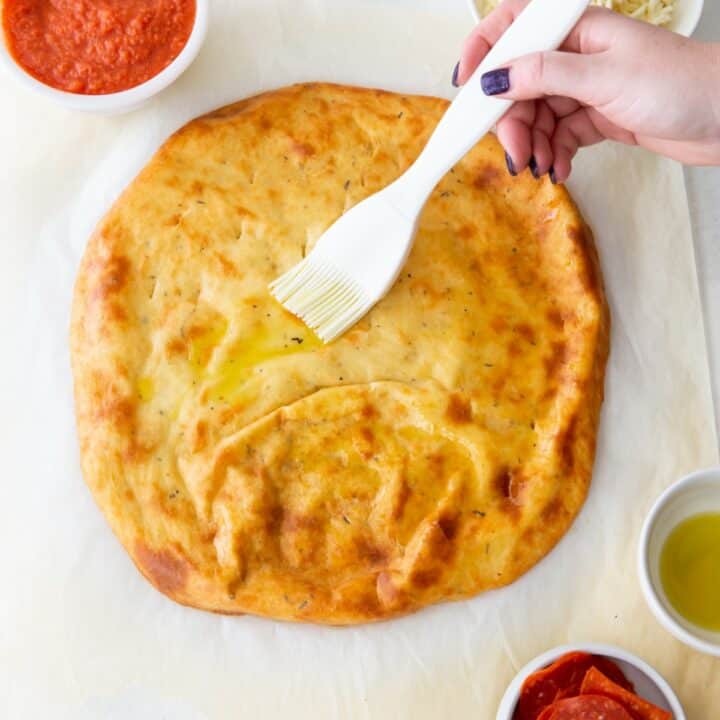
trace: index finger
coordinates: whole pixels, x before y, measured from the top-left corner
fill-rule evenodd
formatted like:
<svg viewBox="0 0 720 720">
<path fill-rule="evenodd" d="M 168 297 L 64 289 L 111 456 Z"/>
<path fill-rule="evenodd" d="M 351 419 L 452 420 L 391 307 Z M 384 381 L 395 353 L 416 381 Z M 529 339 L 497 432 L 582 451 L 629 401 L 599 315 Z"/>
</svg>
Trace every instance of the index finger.
<svg viewBox="0 0 720 720">
<path fill-rule="evenodd" d="M 494 44 L 499 40 L 519 14 L 525 9 L 530 0 L 505 0 L 481 21 L 465 41 L 459 65 L 457 80 L 460 85 L 467 82 Z M 606 50 L 618 25 L 624 18 L 613 11 L 597 7 L 590 7 L 573 29 L 561 47 L 562 50 L 580 53 L 594 53 Z"/>
</svg>

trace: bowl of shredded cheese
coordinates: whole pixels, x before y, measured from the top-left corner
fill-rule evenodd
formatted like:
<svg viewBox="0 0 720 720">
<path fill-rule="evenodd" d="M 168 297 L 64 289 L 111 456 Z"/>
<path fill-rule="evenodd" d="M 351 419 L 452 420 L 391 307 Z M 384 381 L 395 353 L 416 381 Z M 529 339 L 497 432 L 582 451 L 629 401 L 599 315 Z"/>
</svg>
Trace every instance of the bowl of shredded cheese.
<svg viewBox="0 0 720 720">
<path fill-rule="evenodd" d="M 634 18 L 667 28 L 675 32 L 689 37 L 696 28 L 701 16 L 703 5 L 703 0 L 592 0 L 591 4 L 608 8 Z M 502 0 L 468 0 L 471 12 L 477 22 L 499 4 Z"/>
</svg>

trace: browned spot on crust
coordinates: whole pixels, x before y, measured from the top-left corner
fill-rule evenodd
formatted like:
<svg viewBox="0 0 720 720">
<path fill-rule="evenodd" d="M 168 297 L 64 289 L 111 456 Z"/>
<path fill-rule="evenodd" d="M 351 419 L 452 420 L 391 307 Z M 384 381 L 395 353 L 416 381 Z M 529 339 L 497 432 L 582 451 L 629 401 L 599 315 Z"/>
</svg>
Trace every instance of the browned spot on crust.
<svg viewBox="0 0 720 720">
<path fill-rule="evenodd" d="M 177 188 L 180 184 L 180 180 L 179 175 L 171 175 L 164 180 L 164 185 L 169 188 Z M 158 153 L 158 155 L 166 155 L 168 154 L 161 149 Z"/>
<path fill-rule="evenodd" d="M 491 320 L 490 325 L 491 329 L 497 333 L 501 333 L 505 332 L 508 328 L 508 322 L 504 317 L 500 316 L 496 316 Z"/>
<path fill-rule="evenodd" d="M 207 334 L 208 330 L 207 326 L 199 325 L 192 325 L 186 332 L 188 339 L 193 340 L 200 338 Z"/>
<path fill-rule="evenodd" d="M 375 435 L 371 427 L 367 426 L 364 426 L 360 428 L 359 432 L 362 439 L 362 446 L 360 449 L 360 453 L 365 460 L 370 459 L 375 453 Z"/>
<path fill-rule="evenodd" d="M 241 587 L 245 580 L 245 575 L 243 571 L 239 576 L 234 578 L 227 583 L 227 593 L 233 600 L 237 592 Z"/>
<path fill-rule="evenodd" d="M 473 418 L 472 407 L 469 399 L 465 398 L 455 392 L 450 397 L 446 411 L 446 417 L 451 421 L 457 424 L 466 424 L 471 422 Z"/>
<path fill-rule="evenodd" d="M 570 225 L 567 229 L 567 235 L 570 240 L 578 246 L 578 250 L 582 253 L 584 260 L 578 267 L 579 278 L 585 290 L 590 294 L 596 297 L 600 297 L 600 281 L 598 276 L 592 263 L 587 260 L 588 256 L 595 256 L 595 250 L 591 233 L 588 227 L 584 225 L 579 227 Z"/>
<path fill-rule="evenodd" d="M 258 218 L 256 214 L 247 208 L 242 206 L 236 206 L 235 211 L 238 215 L 244 218 L 249 218 L 253 219 Z"/>
<path fill-rule="evenodd" d="M 193 427 L 190 439 L 190 449 L 192 453 L 198 453 L 204 451 L 207 447 L 209 435 L 207 422 L 203 420 L 199 420 Z"/>
<path fill-rule="evenodd" d="M 455 513 L 445 513 L 438 518 L 438 525 L 445 536 L 450 541 L 452 541 L 458 533 L 459 525 L 459 514 Z"/>
<path fill-rule="evenodd" d="M 476 233 L 476 229 L 473 225 L 466 224 L 459 228 L 457 232 L 458 237 L 464 240 L 468 240 L 472 238 Z"/>
<path fill-rule="evenodd" d="M 238 402 L 219 411 L 217 416 L 220 424 L 225 425 L 231 422 L 241 412 L 247 407 L 247 403 L 242 402 Z M 216 405 L 216 413 L 218 409 Z"/>
<path fill-rule="evenodd" d="M 578 417 L 575 413 L 568 421 L 566 425 L 557 435 L 557 447 L 563 467 L 567 473 L 572 472 L 575 462 L 575 453 L 574 455 L 575 444 L 576 428 Z"/>
<path fill-rule="evenodd" d="M 309 143 L 294 141 L 291 146 L 290 151 L 301 159 L 304 160 L 314 155 L 315 153 L 315 148 L 311 145 Z"/>
<path fill-rule="evenodd" d="M 567 227 L 566 233 L 568 238 L 574 243 L 579 245 L 584 248 L 586 242 L 583 231 L 579 226 L 571 225 Z"/>
<path fill-rule="evenodd" d="M 168 226 L 174 226 L 179 224 L 181 220 L 181 215 L 179 214 L 174 214 L 170 216 L 166 219 L 165 225 Z"/>
<path fill-rule="evenodd" d="M 144 443 L 138 440 L 135 434 L 133 434 L 129 441 L 126 449 L 122 456 L 124 462 L 138 463 L 147 459 L 150 454 L 154 451 L 156 445 L 148 443 Z"/>
<path fill-rule="evenodd" d="M 319 529 L 320 523 L 317 517 L 288 512 L 284 512 L 282 520 L 282 533 L 295 533 L 304 530 L 312 530 Z"/>
<path fill-rule="evenodd" d="M 154 493 L 153 502 L 157 508 L 159 508 L 160 512 L 167 517 L 172 518 L 177 515 L 177 510 L 175 505 L 170 501 L 166 497 L 162 492 L 156 490 Z"/>
<path fill-rule="evenodd" d="M 552 524 L 561 517 L 566 514 L 565 508 L 561 500 L 556 497 L 551 500 L 542 512 L 542 518 L 545 523 Z"/>
<path fill-rule="evenodd" d="M 378 577 L 374 575 L 368 575 L 362 578 L 357 578 L 334 589 L 332 593 L 332 602 L 343 608 L 347 607 L 350 612 L 360 618 L 377 618 L 386 614 L 386 610 L 381 603 L 378 590 Z"/>
<path fill-rule="evenodd" d="M 185 355 L 188 351 L 188 347 L 187 343 L 184 339 L 180 337 L 176 337 L 169 341 L 166 346 L 166 350 L 169 355 Z"/>
<path fill-rule="evenodd" d="M 515 326 L 514 331 L 528 343 L 533 344 L 536 342 L 536 338 L 534 330 L 527 324 L 519 324 Z"/>
<path fill-rule="evenodd" d="M 364 405 L 361 411 L 361 414 L 364 419 L 369 420 L 375 418 L 378 414 L 377 410 L 372 404 L 368 403 Z"/>
<path fill-rule="evenodd" d="M 564 363 L 566 356 L 566 346 L 564 342 L 554 342 L 551 346 L 551 350 L 550 355 L 543 360 L 547 376 L 551 378 L 555 377 Z"/>
<path fill-rule="evenodd" d="M 389 559 L 387 551 L 362 536 L 355 540 L 355 545 L 359 559 L 364 565 L 368 565 L 372 567 L 382 567 L 386 565 Z"/>
<path fill-rule="evenodd" d="M 440 579 L 442 575 L 442 569 L 439 567 L 433 567 L 431 568 L 415 571 L 412 576 L 412 581 L 415 586 L 419 588 L 428 588 L 436 584 Z"/>
<path fill-rule="evenodd" d="M 432 453 L 427 458 L 428 464 L 433 475 L 439 478 L 443 476 L 444 474 L 446 458 L 440 453 Z"/>
<path fill-rule="evenodd" d="M 475 187 L 481 189 L 485 189 L 497 183 L 503 176 L 502 172 L 495 166 L 488 164 L 483 167 L 473 182 Z"/>
<path fill-rule="evenodd" d="M 499 400 L 504 391 L 507 384 L 507 378 L 505 373 L 498 375 L 490 384 L 492 395 L 494 399 Z"/>
<path fill-rule="evenodd" d="M 499 472 L 495 476 L 493 483 L 498 493 L 505 499 L 510 499 L 511 495 L 511 485 L 512 477 L 508 468 L 501 468 Z"/>
<path fill-rule="evenodd" d="M 520 345 L 516 340 L 512 340 L 507 347 L 507 352 L 510 358 L 514 358 L 519 357 L 523 354 L 523 350 Z"/>
<path fill-rule="evenodd" d="M 453 522 L 449 515 L 436 520 L 433 525 L 432 532 L 428 535 L 425 550 L 425 562 L 419 565 L 412 575 L 412 580 L 416 583 L 416 575 L 421 573 L 438 571 L 439 575 L 443 573 L 447 563 L 451 560 L 457 549 L 456 543 L 446 534 L 446 530 L 453 533 L 453 537 L 457 530 L 457 521 Z"/>
<path fill-rule="evenodd" d="M 211 526 L 206 529 L 200 533 L 200 537 L 202 542 L 206 544 L 210 544 L 213 543 L 217 534 L 217 527 Z"/>
<path fill-rule="evenodd" d="M 425 124 L 423 120 L 419 117 L 415 116 L 411 116 L 408 120 L 408 124 L 410 125 L 412 134 L 416 136 L 422 135 L 425 130 Z"/>
<path fill-rule="evenodd" d="M 103 300 L 114 294 L 120 293 L 127 285 L 129 280 L 131 269 L 131 264 L 128 258 L 121 255 L 111 255 L 109 259 L 94 264 L 96 269 L 99 271 L 99 276 L 91 294 L 91 300 Z"/>
<path fill-rule="evenodd" d="M 197 195 L 201 195 L 205 188 L 205 184 L 198 180 L 195 180 L 192 184 L 191 189 L 191 193 Z"/>
<path fill-rule="evenodd" d="M 270 508 L 266 518 L 265 525 L 268 535 L 272 537 L 277 537 L 283 526 L 285 511 L 282 505 L 275 503 Z"/>
<path fill-rule="evenodd" d="M 135 544 L 135 554 L 139 566 L 143 573 L 161 592 L 170 595 L 181 591 L 185 588 L 189 572 L 189 566 L 186 560 L 166 550 L 155 551 L 151 549 L 141 540 L 137 540 Z"/>
<path fill-rule="evenodd" d="M 115 322 L 120 323 L 127 321 L 127 314 L 124 308 L 117 303 L 113 302 L 112 303 L 108 303 L 106 307 L 107 311 L 108 319 Z"/>
<path fill-rule="evenodd" d="M 400 482 L 397 494 L 391 512 L 391 517 L 396 520 L 402 517 L 406 505 L 412 493 L 410 488 L 406 480 L 403 477 Z"/>
<path fill-rule="evenodd" d="M 106 420 L 126 430 L 131 425 L 134 420 L 136 408 L 134 402 L 129 398 L 119 396 L 112 391 L 105 393 L 99 393 L 98 401 L 95 406 L 96 408 L 96 418 L 100 420 Z"/>
<path fill-rule="evenodd" d="M 238 268 L 223 255 L 215 251 L 214 256 L 218 263 L 224 275 L 237 278 L 242 276 Z"/>
<path fill-rule="evenodd" d="M 495 476 L 493 483 L 498 493 L 502 500 L 501 509 L 508 514 L 511 518 L 516 519 L 519 514 L 519 509 L 522 504 L 522 495 L 526 484 L 525 479 L 521 471 L 516 469 L 501 468 Z"/>
<path fill-rule="evenodd" d="M 561 312 L 556 309 L 551 309 L 546 316 L 548 321 L 555 329 L 562 330 L 564 326 L 564 321 Z"/>
</svg>

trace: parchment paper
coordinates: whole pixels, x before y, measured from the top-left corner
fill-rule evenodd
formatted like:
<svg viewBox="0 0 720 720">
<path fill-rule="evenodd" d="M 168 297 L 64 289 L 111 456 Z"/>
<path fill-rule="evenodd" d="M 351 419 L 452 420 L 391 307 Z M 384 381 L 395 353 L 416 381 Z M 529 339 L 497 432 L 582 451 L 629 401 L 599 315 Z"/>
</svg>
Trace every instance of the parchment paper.
<svg viewBox="0 0 720 720">
<path fill-rule="evenodd" d="M 105 118 L 68 114 L 0 79 L 0 193 L 3 225 L 0 264 L 0 364 L 3 479 L 0 507 L 0 714 L 3 718 L 205 720 L 248 718 L 472 718 L 492 720 L 501 694 L 519 666 L 546 648 L 570 641 L 614 642 L 645 657 L 673 683 L 693 720 L 712 720 L 720 707 L 720 663 L 686 649 L 656 624 L 641 596 L 633 562 L 640 524 L 655 496 L 682 473 L 717 462 L 706 355 L 686 199 L 680 167 L 642 152 L 608 146 L 586 152 L 577 165 L 572 188 L 597 236 L 613 315 L 612 351 L 595 476 L 589 500 L 570 533 L 543 563 L 511 587 L 464 603 L 439 606 L 398 621 L 350 629 L 287 625 L 253 618 L 225 618 L 176 606 L 141 578 L 113 536 L 81 480 L 75 439 L 67 340 L 71 292 L 76 266 L 93 225 L 161 141 L 185 120 L 228 101 L 298 80 L 323 79 L 449 96 L 449 78 L 463 37 L 472 26 L 462 1 L 420 0 L 214 0 L 208 41 L 196 63 L 175 86 L 141 110 L 125 117 Z"/>
</svg>

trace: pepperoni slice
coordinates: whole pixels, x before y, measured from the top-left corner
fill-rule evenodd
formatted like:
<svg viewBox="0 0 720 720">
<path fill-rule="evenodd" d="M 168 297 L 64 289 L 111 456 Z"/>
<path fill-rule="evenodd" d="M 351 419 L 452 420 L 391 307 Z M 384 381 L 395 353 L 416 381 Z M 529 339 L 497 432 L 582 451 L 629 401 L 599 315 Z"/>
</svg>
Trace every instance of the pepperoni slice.
<svg viewBox="0 0 720 720">
<path fill-rule="evenodd" d="M 618 665 L 607 657 L 601 656 L 593 656 L 592 667 L 596 668 L 609 679 L 629 692 L 634 693 L 634 685 L 626 677 Z"/>
<path fill-rule="evenodd" d="M 576 697 L 559 700 L 547 709 L 553 712 L 546 716 L 543 711 L 543 720 L 633 720 L 631 715 L 617 702 L 607 697 L 596 695 L 582 695 Z"/>
<path fill-rule="evenodd" d="M 601 695 L 612 699 L 623 705 L 629 712 L 633 720 L 672 720 L 672 714 L 637 696 L 615 683 L 594 666 L 587 671 L 581 686 L 581 695 Z"/>
<path fill-rule="evenodd" d="M 553 712 L 554 705 L 550 705 L 543 709 L 540 714 L 537 718 L 537 720 L 551 720 L 551 716 Z"/>
<path fill-rule="evenodd" d="M 529 676 L 524 682 L 513 720 L 539 720 L 544 709 L 558 700 L 579 695 L 582 682 L 587 672 L 591 667 L 596 666 L 621 687 L 632 690 L 633 686 L 626 678 L 618 666 L 609 659 L 581 652 L 571 652 L 563 656 L 547 667 Z"/>
</svg>

